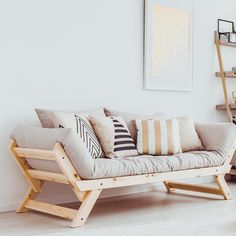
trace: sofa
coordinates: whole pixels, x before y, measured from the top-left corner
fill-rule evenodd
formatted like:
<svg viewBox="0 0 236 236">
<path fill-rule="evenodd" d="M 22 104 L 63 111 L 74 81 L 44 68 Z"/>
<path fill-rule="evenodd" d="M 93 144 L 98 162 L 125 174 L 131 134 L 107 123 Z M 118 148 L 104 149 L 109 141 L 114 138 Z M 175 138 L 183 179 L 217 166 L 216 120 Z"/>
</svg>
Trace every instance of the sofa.
<svg viewBox="0 0 236 236">
<path fill-rule="evenodd" d="M 50 214 L 72 220 L 71 227 L 76 227 L 84 225 L 90 213 L 100 194 L 103 189 L 159 182 L 163 182 L 166 189 L 170 193 L 176 189 L 213 194 L 220 196 L 227 200 L 232 198 L 230 191 L 224 177 L 230 171 L 231 167 L 230 163 L 236 148 L 236 129 L 235 125 L 228 123 L 221 123 L 205 124 L 195 123 L 195 128 L 204 148 L 203 150 L 190 151 L 167 156 L 141 155 L 115 158 L 111 159 L 104 157 L 96 159 L 92 158 L 88 152 L 81 153 L 82 144 L 77 139 L 72 129 L 68 128 L 49 128 L 35 127 L 20 125 L 15 128 L 11 135 L 11 142 L 9 148 L 11 153 L 29 184 L 29 188 L 17 212 L 25 212 L 29 210 L 33 210 Z M 38 194 L 42 189 L 42 184 L 47 181 L 69 185 L 74 192 L 81 204 L 78 210 L 72 209 L 35 200 Z M 216 187 L 176 182 L 178 180 L 202 176 L 213 176 Z"/>
</svg>

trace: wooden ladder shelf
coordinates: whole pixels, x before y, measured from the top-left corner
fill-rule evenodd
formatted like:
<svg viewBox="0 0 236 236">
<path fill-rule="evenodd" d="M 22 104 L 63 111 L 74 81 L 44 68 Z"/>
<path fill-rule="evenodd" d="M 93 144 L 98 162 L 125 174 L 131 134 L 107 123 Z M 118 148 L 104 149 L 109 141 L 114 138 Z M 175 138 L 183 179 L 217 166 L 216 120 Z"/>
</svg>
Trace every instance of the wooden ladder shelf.
<svg viewBox="0 0 236 236">
<path fill-rule="evenodd" d="M 236 109 L 236 104 L 230 104 L 229 102 L 227 89 L 226 82 L 226 78 L 236 78 L 236 75 L 231 71 L 226 71 L 224 70 L 222 57 L 221 50 L 221 46 L 231 47 L 235 47 L 236 49 L 236 44 L 229 43 L 225 42 L 222 42 L 219 37 L 219 34 L 216 30 L 215 33 L 215 43 L 217 51 L 218 60 L 220 69 L 220 72 L 216 72 L 216 77 L 221 77 L 222 81 L 222 83 L 224 98 L 225 103 L 224 104 L 216 105 L 216 109 L 219 110 L 226 110 L 227 112 L 228 121 L 231 122 L 233 121 L 233 118 L 231 110 Z"/>
<path fill-rule="evenodd" d="M 227 114 L 228 121 L 231 122 L 233 121 L 232 110 L 236 110 L 236 103 L 232 103 L 232 104 L 229 103 L 227 87 L 226 83 L 226 79 L 232 78 L 236 78 L 236 74 L 232 71 L 226 71 L 224 70 L 222 57 L 221 50 L 221 46 L 228 47 L 236 48 L 236 44 L 226 42 L 222 42 L 219 37 L 219 34 L 216 30 L 215 33 L 215 43 L 217 51 L 218 60 L 220 69 L 220 72 L 216 72 L 215 75 L 216 77 L 220 77 L 222 81 L 222 83 L 224 98 L 225 103 L 223 104 L 216 105 L 216 109 L 219 110 L 226 110 Z M 234 175 L 236 175 L 236 173 L 235 169 L 232 169 L 229 174 Z"/>
</svg>

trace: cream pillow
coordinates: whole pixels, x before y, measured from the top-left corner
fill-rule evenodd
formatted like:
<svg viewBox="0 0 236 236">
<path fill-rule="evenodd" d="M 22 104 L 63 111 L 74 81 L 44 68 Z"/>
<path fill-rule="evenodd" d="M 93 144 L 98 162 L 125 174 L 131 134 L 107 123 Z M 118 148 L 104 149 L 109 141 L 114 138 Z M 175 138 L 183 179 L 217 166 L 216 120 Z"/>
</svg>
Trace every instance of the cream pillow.
<svg viewBox="0 0 236 236">
<path fill-rule="evenodd" d="M 138 154 L 134 141 L 132 138 L 128 129 L 125 122 L 122 117 L 101 117 L 90 116 L 90 121 L 99 140 L 106 155 L 106 157 L 113 158 L 120 157 L 133 156 L 137 156 Z"/>
<path fill-rule="evenodd" d="M 105 155 L 99 142 L 91 125 L 89 121 L 89 116 L 86 114 L 79 113 L 81 114 L 65 113 L 56 112 L 52 113 L 51 117 L 54 127 L 59 128 L 70 128 L 77 134 L 76 137 L 82 141 L 83 144 L 84 142 L 85 147 L 89 152 L 92 157 L 96 159 L 96 158 L 105 157 Z"/>
<path fill-rule="evenodd" d="M 204 149 L 201 141 L 196 131 L 195 127 L 194 122 L 191 116 L 182 116 L 180 117 L 176 117 L 176 118 L 179 122 L 180 139 L 182 151 L 184 152 L 193 151 L 200 151 Z M 155 114 L 155 119 L 159 119 L 159 114 Z"/>
<path fill-rule="evenodd" d="M 180 137 L 179 132 L 179 123 L 177 119 L 172 119 L 168 120 L 134 120 L 137 128 L 137 149 L 140 154 L 161 155 L 172 155 L 181 152 Z"/>
<path fill-rule="evenodd" d="M 56 110 L 42 109 L 36 108 L 35 111 L 41 123 L 42 127 L 47 128 L 55 128 L 53 124 L 53 114 L 56 113 L 63 113 L 72 114 L 70 113 L 83 114 L 81 115 L 85 114 L 97 116 L 105 116 L 104 109 L 101 107 L 97 108 L 80 111 L 72 112 L 54 111 Z"/>
<path fill-rule="evenodd" d="M 191 116 L 182 116 L 184 117 L 179 117 L 175 118 L 179 121 L 180 139 L 182 150 L 183 152 L 194 151 L 196 150 L 199 151 L 204 149 L 200 139 L 199 138 L 195 128 L 194 122 Z"/>
</svg>

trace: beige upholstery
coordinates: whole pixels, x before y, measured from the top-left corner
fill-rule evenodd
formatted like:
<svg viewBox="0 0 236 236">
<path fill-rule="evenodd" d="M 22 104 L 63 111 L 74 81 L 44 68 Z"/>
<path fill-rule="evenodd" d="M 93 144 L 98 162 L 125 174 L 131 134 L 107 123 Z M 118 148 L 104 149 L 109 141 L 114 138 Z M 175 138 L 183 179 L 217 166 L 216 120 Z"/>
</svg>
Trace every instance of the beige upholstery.
<svg viewBox="0 0 236 236">
<path fill-rule="evenodd" d="M 198 168 L 207 167 L 220 166 L 223 162 L 223 157 L 219 155 L 215 152 L 202 152 L 204 151 L 196 153 L 188 153 L 178 154 L 174 156 L 159 156 L 141 155 L 137 157 L 118 158 L 110 160 L 103 158 L 97 159 L 95 162 L 93 175 L 86 178 L 92 178 L 90 179 L 99 178 L 115 177 L 120 176 L 135 175 L 166 172 Z"/>
<path fill-rule="evenodd" d="M 66 113 L 71 114 L 71 113 L 92 115 L 103 116 L 105 116 L 104 110 L 102 107 L 98 107 L 100 108 L 97 108 L 85 110 L 74 112 L 67 112 L 44 109 L 40 109 L 36 108 L 35 111 L 41 123 L 42 127 L 47 128 L 55 128 L 53 121 L 54 117 L 54 113 Z"/>
<path fill-rule="evenodd" d="M 202 124 L 196 123 L 195 126 L 199 137 L 205 149 L 205 150 L 212 151 L 216 151 L 222 156 L 225 158 L 228 153 L 229 150 L 233 144 L 235 140 L 236 136 L 236 125 L 235 125 L 231 123 L 222 123 Z"/>
<path fill-rule="evenodd" d="M 196 127 L 198 134 L 204 146 L 205 151 L 198 151 L 180 154 L 173 156 L 164 157 L 150 156 L 144 156 L 120 158 L 114 160 L 103 158 L 95 160 L 94 161 L 88 152 L 70 130 L 71 129 L 50 129 L 22 126 L 18 126 L 13 133 L 11 137 L 15 139 L 18 146 L 23 147 L 33 148 L 52 149 L 55 143 L 59 142 L 63 145 L 65 150 L 79 174 L 84 179 L 91 179 L 132 175 L 144 174 L 182 170 L 188 169 L 209 167 L 222 165 L 227 154 L 234 142 L 236 137 L 236 129 L 235 125 L 229 124 L 197 124 Z M 52 170 L 56 170 L 54 165 L 50 167 L 51 163 L 40 163 L 41 166 L 37 163 L 31 161 L 30 165 L 35 168 Z"/>
<path fill-rule="evenodd" d="M 202 144 L 195 129 L 195 127 L 194 122 L 191 116 L 181 116 L 183 117 L 179 117 L 175 118 L 179 121 L 179 129 L 180 133 L 181 147 L 183 152 L 192 151 L 199 150 L 197 151 L 203 150 Z"/>
</svg>

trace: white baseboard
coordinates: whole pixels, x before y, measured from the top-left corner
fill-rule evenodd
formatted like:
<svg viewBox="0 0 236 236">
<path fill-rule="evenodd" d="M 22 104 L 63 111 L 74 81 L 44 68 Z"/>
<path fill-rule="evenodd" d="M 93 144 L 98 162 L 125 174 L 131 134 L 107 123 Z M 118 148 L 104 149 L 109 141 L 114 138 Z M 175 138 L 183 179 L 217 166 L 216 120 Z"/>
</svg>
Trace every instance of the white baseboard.
<svg viewBox="0 0 236 236">
<path fill-rule="evenodd" d="M 147 184 L 143 185 L 131 186 L 119 188 L 109 189 L 103 190 L 102 194 L 101 194 L 100 198 L 106 198 L 110 197 L 127 195 L 131 194 L 135 194 L 145 192 L 153 191 L 163 189 L 164 187 L 162 183 L 156 183 L 152 184 Z M 55 204 L 60 204 L 74 202 L 75 198 L 71 196 L 72 192 L 70 191 L 64 191 L 63 198 L 57 199 L 55 199 L 55 195 L 51 193 L 49 197 L 43 196 L 39 198 L 42 201 L 46 201 L 51 202 Z M 19 201 L 0 203 L 0 212 L 14 211 L 18 207 L 21 202 L 20 199 Z M 211 183 L 212 181 L 212 177 L 206 177 L 202 178 L 196 178 L 185 180 L 185 182 L 189 182 L 197 184 L 204 184 Z M 63 200 L 64 197 L 67 200 Z"/>
</svg>

